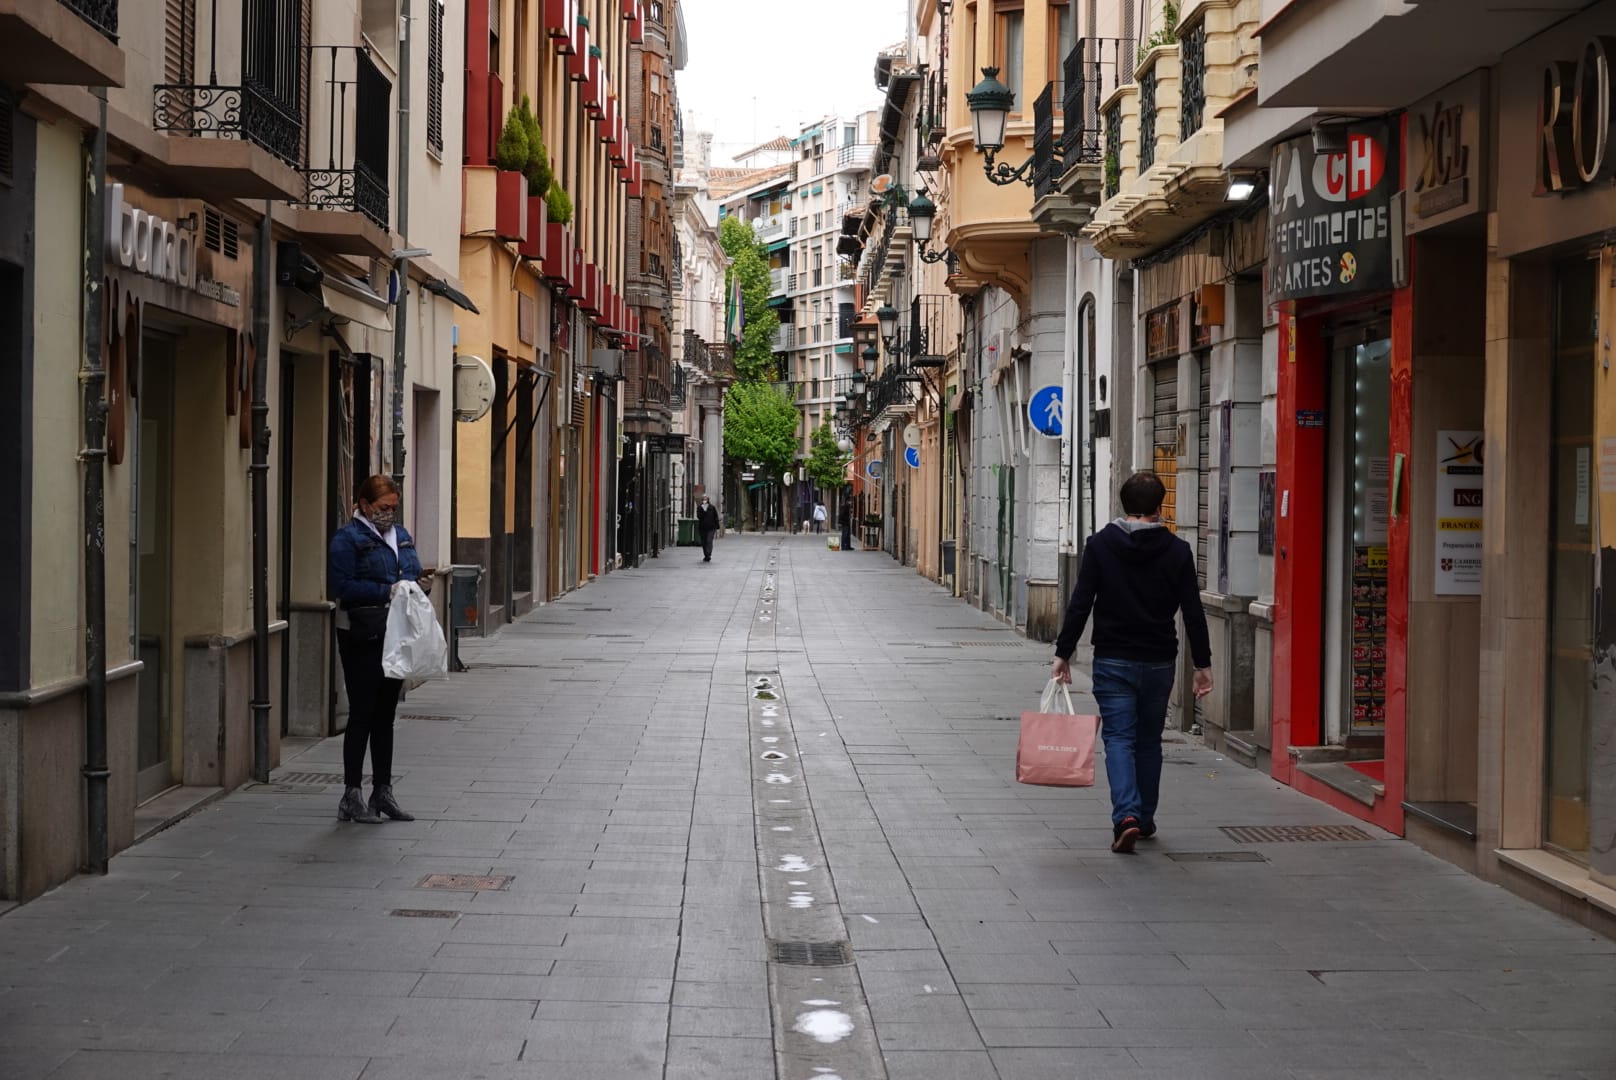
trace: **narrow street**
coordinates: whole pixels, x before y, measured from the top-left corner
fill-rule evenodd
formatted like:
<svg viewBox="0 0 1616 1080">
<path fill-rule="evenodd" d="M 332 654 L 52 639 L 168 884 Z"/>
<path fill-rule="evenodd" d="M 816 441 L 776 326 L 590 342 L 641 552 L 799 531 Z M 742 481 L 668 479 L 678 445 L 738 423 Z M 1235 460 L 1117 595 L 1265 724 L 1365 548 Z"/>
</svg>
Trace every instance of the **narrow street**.
<svg viewBox="0 0 1616 1080">
<path fill-rule="evenodd" d="M 1036 703 L 1050 653 L 877 553 L 829 552 L 820 536 L 721 539 L 711 565 L 688 547 L 606 577 L 461 652 L 471 670 L 412 692 L 400 711 L 398 798 L 419 820 L 371 827 L 337 824 L 341 739 L 321 742 L 279 768 L 271 785 L 247 787 L 114 858 L 108 878 L 80 878 L 0 917 L 0 1077 L 11 1080 L 292 1078 L 300 1080 L 945 1080 L 1610 1077 L 1616 1073 L 1616 944 L 1174 735 L 1168 749 L 1160 836 L 1131 857 L 1111 855 L 1104 780 L 1082 792 L 1021 787 L 1012 779 L 1018 713 Z M 1262 829 L 1326 825 L 1304 841 Z"/>
</svg>

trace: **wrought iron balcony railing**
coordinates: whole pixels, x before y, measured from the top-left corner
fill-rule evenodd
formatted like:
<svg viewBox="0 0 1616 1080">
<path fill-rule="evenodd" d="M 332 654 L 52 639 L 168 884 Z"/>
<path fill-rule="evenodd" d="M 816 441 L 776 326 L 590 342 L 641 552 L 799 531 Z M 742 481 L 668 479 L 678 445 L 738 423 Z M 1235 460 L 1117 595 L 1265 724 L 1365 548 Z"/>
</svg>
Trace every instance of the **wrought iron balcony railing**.
<svg viewBox="0 0 1616 1080">
<path fill-rule="evenodd" d="M 1054 83 L 1050 82 L 1034 101 L 1034 136 L 1032 181 L 1035 198 L 1042 198 L 1054 190 L 1060 169 L 1061 161 L 1054 119 Z"/>
<path fill-rule="evenodd" d="M 1104 187 L 1104 195 L 1108 200 L 1119 193 L 1121 175 L 1120 166 L 1122 114 L 1120 104 L 1115 104 L 1106 111 L 1105 126 Z"/>
<path fill-rule="evenodd" d="M 390 224 L 389 160 L 392 85 L 363 48 L 350 46 L 323 46 L 311 50 L 311 69 L 326 76 L 317 83 L 325 87 L 328 99 L 324 117 L 324 153 L 312 151 L 310 167 L 303 170 L 307 183 L 305 206 L 320 209 L 357 211 L 385 230 Z"/>
<path fill-rule="evenodd" d="M 1201 128 L 1204 121 L 1205 101 L 1206 47 L 1207 40 L 1205 20 L 1201 20 L 1181 39 L 1180 142 L 1187 141 Z"/>
<path fill-rule="evenodd" d="M 119 27 L 119 0 L 62 0 L 64 5 L 75 12 L 113 42 L 117 42 Z"/>
<path fill-rule="evenodd" d="M 1133 81 L 1131 59 L 1135 54 L 1136 46 L 1132 39 L 1108 38 L 1078 39 L 1063 63 L 1063 115 L 1062 158 L 1066 167 L 1082 163 L 1099 163 L 1103 156 L 1103 128 L 1100 104 L 1120 86 Z"/>
<path fill-rule="evenodd" d="M 1154 164 L 1155 156 L 1157 106 L 1156 95 L 1158 78 L 1154 66 L 1139 79 L 1139 172 L 1143 173 Z"/>
<path fill-rule="evenodd" d="M 216 22 L 209 53 L 210 69 L 208 83 L 161 84 L 154 87 L 153 129 L 187 136 L 250 140 L 293 167 L 302 164 L 304 107 L 302 73 L 302 0 L 243 0 L 239 83 L 221 82 L 218 73 L 219 53 Z"/>
</svg>

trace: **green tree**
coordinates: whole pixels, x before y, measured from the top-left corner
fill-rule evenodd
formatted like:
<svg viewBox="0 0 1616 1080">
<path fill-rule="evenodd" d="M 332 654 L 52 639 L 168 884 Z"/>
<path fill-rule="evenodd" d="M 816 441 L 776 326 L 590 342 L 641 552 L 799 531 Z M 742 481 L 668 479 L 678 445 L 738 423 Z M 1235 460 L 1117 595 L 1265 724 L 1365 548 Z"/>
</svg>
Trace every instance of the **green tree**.
<svg viewBox="0 0 1616 1080">
<path fill-rule="evenodd" d="M 553 178 L 548 151 L 544 141 L 541 126 L 532 110 L 530 97 L 524 93 L 520 105 L 520 114 L 528 144 L 528 159 L 523 171 L 527 178 L 529 195 L 542 197 L 549 191 Z"/>
<path fill-rule="evenodd" d="M 502 171 L 521 172 L 525 169 L 529 158 L 529 147 L 526 127 L 521 117 L 519 107 L 513 107 L 508 114 L 496 147 L 496 165 Z"/>
<path fill-rule="evenodd" d="M 724 447 L 726 455 L 734 463 L 757 462 L 771 478 L 777 479 L 794 463 L 798 448 L 799 413 L 791 399 L 768 383 L 756 381 L 740 381 L 731 386 L 726 396 L 724 412 Z"/>
<path fill-rule="evenodd" d="M 813 433 L 810 440 L 811 451 L 805 466 L 808 476 L 817 487 L 826 491 L 833 491 L 845 485 L 845 467 L 849 457 L 840 448 L 830 425 L 826 423 L 817 428 Z"/>
<path fill-rule="evenodd" d="M 723 220 L 720 231 L 721 244 L 732 263 L 726 278 L 726 299 L 730 294 L 737 275 L 741 284 L 744 318 L 741 343 L 735 349 L 734 362 L 737 378 L 743 382 L 772 380 L 776 375 L 777 365 L 774 353 L 774 339 L 779 326 L 778 314 L 769 307 L 770 289 L 767 247 L 756 238 L 751 226 L 732 216 Z"/>
</svg>

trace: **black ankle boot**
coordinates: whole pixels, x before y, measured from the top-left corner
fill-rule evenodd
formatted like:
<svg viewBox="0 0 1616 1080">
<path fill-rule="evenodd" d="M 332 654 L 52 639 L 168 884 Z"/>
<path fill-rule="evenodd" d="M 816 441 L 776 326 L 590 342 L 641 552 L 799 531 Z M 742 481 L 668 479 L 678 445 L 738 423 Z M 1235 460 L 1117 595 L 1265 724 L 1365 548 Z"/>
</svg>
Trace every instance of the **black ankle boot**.
<svg viewBox="0 0 1616 1080">
<path fill-rule="evenodd" d="M 338 821 L 350 821 L 369 824 L 381 823 L 383 819 L 367 807 L 363 799 L 361 789 L 357 787 L 347 788 L 338 808 Z"/>
<path fill-rule="evenodd" d="M 375 785 L 369 800 L 369 808 L 373 813 L 383 815 L 399 821 L 415 821 L 414 816 L 403 810 L 394 798 L 391 785 Z"/>
</svg>

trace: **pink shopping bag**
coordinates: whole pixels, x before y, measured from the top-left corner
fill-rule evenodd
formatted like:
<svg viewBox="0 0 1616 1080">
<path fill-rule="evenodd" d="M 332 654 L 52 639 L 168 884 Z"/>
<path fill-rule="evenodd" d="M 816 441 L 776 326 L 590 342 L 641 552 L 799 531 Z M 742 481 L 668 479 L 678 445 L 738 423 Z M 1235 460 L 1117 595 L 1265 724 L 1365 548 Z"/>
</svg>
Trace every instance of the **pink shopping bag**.
<svg viewBox="0 0 1616 1080">
<path fill-rule="evenodd" d="M 1094 753 L 1100 717 L 1075 713 L 1066 685 L 1051 680 L 1043 695 L 1039 711 L 1022 713 L 1016 764 L 1016 778 L 1019 783 L 1043 786 L 1076 787 L 1092 786 L 1095 778 Z M 1057 690 L 1064 703 L 1065 712 L 1056 712 Z"/>
</svg>

